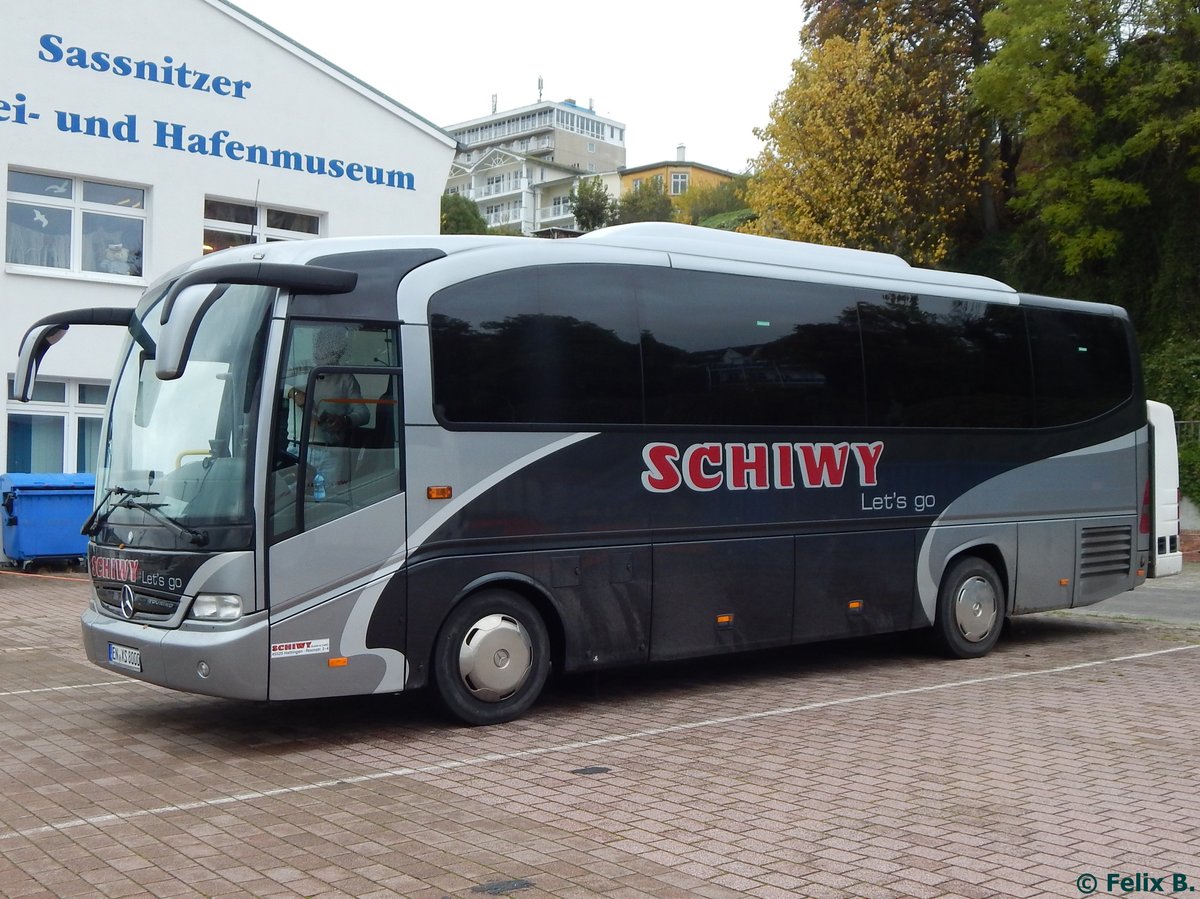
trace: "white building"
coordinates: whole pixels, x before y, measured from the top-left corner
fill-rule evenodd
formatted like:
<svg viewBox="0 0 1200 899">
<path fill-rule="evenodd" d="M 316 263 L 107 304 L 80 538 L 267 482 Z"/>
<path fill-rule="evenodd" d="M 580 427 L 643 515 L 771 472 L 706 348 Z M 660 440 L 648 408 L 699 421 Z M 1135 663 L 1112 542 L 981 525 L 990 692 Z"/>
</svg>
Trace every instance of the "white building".
<svg viewBox="0 0 1200 899">
<path fill-rule="evenodd" d="M 615 196 L 620 182 L 615 172 L 625 165 L 624 125 L 576 104 L 574 100 L 547 101 L 449 126 L 448 130 L 462 147 L 454 160 L 446 191 L 461 194 L 476 202 L 489 226 L 511 226 L 525 234 L 576 228 L 568 197 L 573 186 L 581 177 L 600 176 Z"/>
<path fill-rule="evenodd" d="M 9 396 L 0 433 L 0 471 L 72 472 L 94 470 L 102 410 L 121 335 L 111 328 L 73 328 L 42 368 L 33 404 L 12 402 L 12 376 L 20 337 L 31 323 L 52 312 L 88 306 L 133 306 L 146 285 L 171 268 L 205 251 L 241 243 L 335 235 L 438 232 L 440 200 L 456 141 L 436 126 L 223 0 L 124 0 L 119 5 L 49 0 L 6 8 L 0 41 L 5 77 L 0 87 L 0 168 L 6 180 L 6 213 L 0 233 L 5 255 L 0 278 L 0 364 L 8 374 Z"/>
</svg>

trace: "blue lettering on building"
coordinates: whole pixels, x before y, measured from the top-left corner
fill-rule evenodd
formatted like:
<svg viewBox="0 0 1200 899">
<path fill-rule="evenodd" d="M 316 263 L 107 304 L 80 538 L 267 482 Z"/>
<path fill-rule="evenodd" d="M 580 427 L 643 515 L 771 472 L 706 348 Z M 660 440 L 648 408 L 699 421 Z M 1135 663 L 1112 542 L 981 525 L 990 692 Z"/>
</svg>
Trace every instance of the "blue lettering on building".
<svg viewBox="0 0 1200 899">
<path fill-rule="evenodd" d="M 289 148 L 279 148 L 232 139 L 231 131 L 220 129 L 208 133 L 188 131 L 186 124 L 155 120 L 154 147 L 202 156 L 220 157 L 236 161 L 311 174 L 339 178 L 402 190 L 415 190 L 415 177 L 411 172 L 304 152 Z"/>
<path fill-rule="evenodd" d="M 415 175 L 405 170 L 317 154 L 290 147 L 274 147 L 237 138 L 228 130 L 194 131 L 183 123 L 154 119 L 152 147 L 198 156 L 217 157 L 237 162 L 415 192 Z M 38 40 L 37 59 L 90 73 L 108 74 L 244 101 L 252 87 L 252 81 L 204 70 L 168 55 L 152 59 L 140 59 L 106 50 L 69 44 L 63 36 L 46 32 Z M 58 132 L 131 144 L 142 143 L 137 114 L 91 115 L 75 111 L 55 110 L 54 119 Z M 11 99 L 0 99 L 0 124 L 29 125 L 42 116 L 31 109 L 26 93 L 16 92 Z"/>
<path fill-rule="evenodd" d="M 99 73 L 107 73 L 120 77 L 129 77 L 158 84 L 238 99 L 245 99 L 252 86 L 252 81 L 204 71 L 177 60 L 168 55 L 156 60 L 136 59 L 102 50 L 91 50 L 78 46 L 64 46 L 65 39 L 61 36 L 48 33 L 40 36 L 38 58 L 46 63 L 60 63 L 72 68 Z"/>
</svg>

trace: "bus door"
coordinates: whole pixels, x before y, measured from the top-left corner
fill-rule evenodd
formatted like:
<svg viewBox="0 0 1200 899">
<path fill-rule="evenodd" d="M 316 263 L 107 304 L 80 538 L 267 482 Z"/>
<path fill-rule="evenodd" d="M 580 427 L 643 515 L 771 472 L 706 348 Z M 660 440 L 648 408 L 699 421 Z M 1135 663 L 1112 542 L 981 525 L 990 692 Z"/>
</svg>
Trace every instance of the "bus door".
<svg viewBox="0 0 1200 899">
<path fill-rule="evenodd" d="M 407 599 L 402 565 L 407 552 L 401 368 L 396 326 L 322 320 L 291 320 L 284 339 L 282 369 L 275 400 L 272 468 L 268 490 L 268 598 L 271 626 L 269 699 L 280 699 L 399 691 L 407 678 L 405 647 Z"/>
</svg>

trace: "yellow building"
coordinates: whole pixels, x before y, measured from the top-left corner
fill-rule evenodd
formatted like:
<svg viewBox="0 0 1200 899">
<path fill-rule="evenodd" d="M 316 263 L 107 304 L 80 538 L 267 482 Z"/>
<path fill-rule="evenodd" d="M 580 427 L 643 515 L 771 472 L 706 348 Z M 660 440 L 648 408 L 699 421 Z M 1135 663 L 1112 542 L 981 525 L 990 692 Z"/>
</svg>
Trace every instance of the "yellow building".
<svg viewBox="0 0 1200 899">
<path fill-rule="evenodd" d="M 678 146 L 676 160 L 619 169 L 621 194 L 632 191 L 654 178 L 659 178 L 667 193 L 678 206 L 678 201 L 689 189 L 697 187 L 712 187 L 734 180 L 734 173 L 699 163 L 686 160 L 685 145 Z"/>
</svg>

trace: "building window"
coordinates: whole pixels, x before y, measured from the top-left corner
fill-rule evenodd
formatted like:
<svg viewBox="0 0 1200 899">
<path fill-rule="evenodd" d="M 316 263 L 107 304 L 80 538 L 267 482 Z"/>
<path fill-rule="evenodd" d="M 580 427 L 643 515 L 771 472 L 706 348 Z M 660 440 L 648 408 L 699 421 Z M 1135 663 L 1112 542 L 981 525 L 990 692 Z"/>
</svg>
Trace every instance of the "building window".
<svg viewBox="0 0 1200 899">
<path fill-rule="evenodd" d="M 587 152 L 591 154 L 596 153 L 596 142 L 587 142 Z"/>
<path fill-rule="evenodd" d="M 73 272 L 136 277 L 142 276 L 145 223 L 145 192 L 143 188 L 59 175 L 50 175 L 9 169 L 7 184 L 7 224 L 6 263 Z"/>
<path fill-rule="evenodd" d="M 36 382 L 30 404 L 14 403 L 14 379 L 10 376 L 8 380 L 7 448 L 6 471 L 28 473 L 95 472 L 100 444 L 103 408 L 108 398 L 108 386 L 104 384 L 40 380 Z"/>
<path fill-rule="evenodd" d="M 689 173 L 672 173 L 671 178 L 671 194 L 677 196 L 687 192 L 689 183 Z"/>
<path fill-rule="evenodd" d="M 554 217 L 565 216 L 571 214 L 572 208 L 569 196 L 562 196 L 553 198 L 552 205 L 552 213 Z"/>
<path fill-rule="evenodd" d="M 206 198 L 204 205 L 204 241 L 203 250 L 205 254 L 235 246 L 284 240 L 308 239 L 320 236 L 322 217 L 320 213 L 271 208 L 234 201 Z"/>
</svg>

